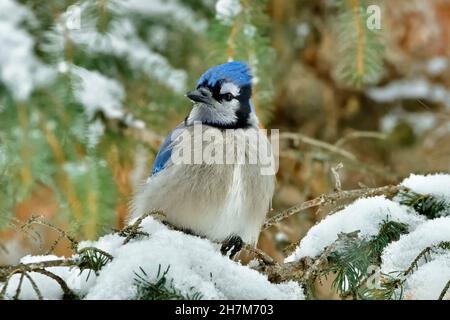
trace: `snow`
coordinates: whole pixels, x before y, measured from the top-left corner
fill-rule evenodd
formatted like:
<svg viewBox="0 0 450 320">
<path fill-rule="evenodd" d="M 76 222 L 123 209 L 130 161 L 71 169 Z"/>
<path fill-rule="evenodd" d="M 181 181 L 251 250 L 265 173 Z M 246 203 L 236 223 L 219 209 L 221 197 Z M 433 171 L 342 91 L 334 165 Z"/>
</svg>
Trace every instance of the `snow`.
<svg viewBox="0 0 450 320">
<path fill-rule="evenodd" d="M 95 241 L 87 241 L 80 243 L 79 248 L 96 247 L 109 253 L 114 257 L 97 275 L 84 271 L 81 275 L 77 267 L 48 268 L 48 270 L 62 277 L 72 289 L 84 299 L 136 299 L 137 289 L 134 282 L 141 268 L 146 272 L 149 281 L 156 280 L 158 269 L 165 270 L 169 268 L 167 279 L 182 294 L 191 296 L 195 293 L 199 293 L 203 299 L 304 299 L 302 288 L 298 283 L 292 282 L 277 284 L 270 283 L 266 276 L 250 268 L 221 255 L 219 251 L 219 245 L 208 240 L 169 229 L 157 220 L 150 217 L 142 221 L 142 230 L 150 236 L 137 238 L 124 245 L 123 238 L 116 233 L 106 235 Z M 381 256 L 381 273 L 390 274 L 404 279 L 404 299 L 437 299 L 450 277 L 450 253 L 443 249 L 435 249 L 424 259 L 419 260 L 418 267 L 405 280 L 401 275 L 425 248 L 435 246 L 444 241 L 450 241 L 450 217 L 443 217 L 430 220 L 416 213 L 413 209 L 381 196 L 359 199 L 342 210 L 327 217 L 310 229 L 293 254 L 285 262 L 294 261 L 306 256 L 315 257 L 336 240 L 339 233 L 347 233 L 359 230 L 360 237 L 367 238 L 376 235 L 382 222 L 388 220 L 407 224 L 409 232 L 387 246 Z M 450 195 L 450 174 L 437 174 L 422 176 L 413 174 L 402 182 L 402 185 L 422 194 L 430 194 L 448 200 Z M 37 273 L 30 273 L 46 299 L 61 299 L 62 291 L 54 280 Z M 37 296 L 28 280 L 24 279 L 23 287 L 20 298 L 36 300 Z M 7 292 L 7 298 L 13 297 L 21 276 L 17 274 L 12 277 Z M 61 259 L 55 256 L 28 256 L 20 260 L 24 263 L 35 261 Z M 447 292 L 446 299 L 450 298 Z"/>
<path fill-rule="evenodd" d="M 420 175 L 412 174 L 402 182 L 402 185 L 408 188 L 417 193 L 424 195 L 432 195 L 439 199 L 445 200 L 445 201 L 450 203 L 450 174 L 438 174 Z"/>
<path fill-rule="evenodd" d="M 420 216 L 407 207 L 387 199 L 383 196 L 379 196 L 357 200 L 344 209 L 329 216 L 324 219 L 310 229 L 307 234 L 301 241 L 298 247 L 293 254 L 286 259 L 287 262 L 295 261 L 307 256 L 312 257 L 318 256 L 325 248 L 333 243 L 338 237 L 338 233 L 349 233 L 358 230 L 360 231 L 359 236 L 366 238 L 378 234 L 380 225 L 385 220 L 400 222 L 407 224 L 411 230 L 424 221 L 424 218 Z"/>
<path fill-rule="evenodd" d="M 122 102 L 125 97 L 125 91 L 122 86 L 118 81 L 109 78 L 96 71 L 92 71 L 79 67 L 75 67 L 71 70 L 79 80 L 75 82 L 74 93 L 77 100 L 84 106 L 86 114 L 89 118 L 93 118 L 93 117 L 97 111 L 102 111 L 106 117 L 113 119 L 119 119 L 124 116 L 124 112 L 122 108 Z"/>
<path fill-rule="evenodd" d="M 29 275 L 36 283 L 41 293 L 45 299 L 53 300 L 62 298 L 63 292 L 58 283 L 54 280 L 42 274 L 34 272 L 30 272 Z M 24 277 L 19 298 L 25 300 L 38 299 L 38 295 L 34 290 L 30 281 Z M 66 279 L 80 273 L 78 269 L 66 267 L 51 267 L 45 269 L 64 279 Z M 26 256 L 21 259 L 20 263 L 34 263 L 44 261 L 50 261 L 63 259 L 63 257 L 59 257 L 52 255 L 46 256 Z M 21 275 L 20 274 L 16 274 L 11 277 L 6 293 L 6 297 L 12 298 L 15 294 L 19 284 Z M 87 273 L 83 273 L 80 277 L 85 277 Z"/>
<path fill-rule="evenodd" d="M 80 29 L 73 29 L 69 30 L 65 27 L 66 21 L 63 15 L 59 22 L 52 31 L 47 33 L 48 42 L 43 48 L 48 52 L 54 54 L 63 54 L 67 35 L 72 40 L 74 44 L 81 47 L 90 53 L 98 53 L 112 55 L 124 59 L 134 69 L 142 72 L 148 76 L 157 80 L 177 93 L 185 93 L 187 84 L 187 75 L 185 71 L 173 68 L 165 57 L 149 48 L 148 44 L 140 38 L 131 20 L 124 18 L 118 18 L 112 21 L 108 31 L 104 33 L 99 33 L 96 29 L 96 21 L 82 15 L 82 23 Z M 86 10 L 86 6 L 79 6 L 82 13 Z"/>
<path fill-rule="evenodd" d="M 401 122 L 407 123 L 413 130 L 416 136 L 420 136 L 428 131 L 436 128 L 437 120 L 436 114 L 429 112 L 408 112 L 400 108 L 396 108 L 381 118 L 381 130 L 386 133 L 392 133 L 396 126 Z"/>
<path fill-rule="evenodd" d="M 408 269 L 416 257 L 426 248 L 450 240 L 450 217 L 443 217 L 430 220 L 418 215 L 413 209 L 403 206 L 396 202 L 396 198 L 389 200 L 381 196 L 363 199 L 359 199 L 344 209 L 326 218 L 310 229 L 293 254 L 286 259 L 287 262 L 294 261 L 306 256 L 315 257 L 336 240 L 339 233 L 360 230 L 360 236 L 368 238 L 378 233 L 380 223 L 388 217 L 392 221 L 402 222 L 408 225 L 409 233 L 401 236 L 399 240 L 391 243 L 385 248 L 382 254 L 381 273 L 402 277 L 401 273 Z M 404 299 L 437 299 L 450 278 L 450 254 L 445 249 L 435 249 L 424 259 L 420 259 L 418 268 L 404 280 Z M 450 199 L 450 174 L 416 175 L 412 174 L 400 184 L 418 193 L 425 195 L 430 194 L 449 203 Z M 450 299 L 450 294 L 447 292 L 446 299 Z"/>
<path fill-rule="evenodd" d="M 34 53 L 34 40 L 26 30 L 22 28 L 21 23 L 25 21 L 33 23 L 36 22 L 31 12 L 25 7 L 12 0 L 0 0 L 0 79 L 11 92 L 15 99 L 22 101 L 27 99 L 35 88 L 43 86 L 52 80 L 54 75 L 50 68 L 37 59 Z"/>
<path fill-rule="evenodd" d="M 416 79 L 396 80 L 383 87 L 375 87 L 368 90 L 369 97 L 380 103 L 392 102 L 403 99 L 422 99 L 437 103 L 442 103 L 450 110 L 450 91 L 443 86 L 430 83 L 429 81 L 423 78 L 418 78 Z"/>
<path fill-rule="evenodd" d="M 220 254 L 218 245 L 207 240 L 180 232 L 171 230 L 159 222 L 150 217 L 145 219 L 142 225 L 142 231 L 149 233 L 150 237 L 132 240 L 128 244 L 122 245 L 124 238 L 116 234 L 109 234 L 96 241 L 87 241 L 80 244 L 80 248 L 94 246 L 111 254 L 115 258 L 101 270 L 97 277 L 92 271 L 88 280 L 86 270 L 80 277 L 78 268 L 71 268 L 65 267 L 47 269 L 62 277 L 67 282 L 69 287 L 87 299 L 132 299 L 136 297 L 137 290 L 133 283 L 136 277 L 135 272 L 139 272 L 141 267 L 146 272 L 150 280 L 155 280 L 159 266 L 163 270 L 170 266 L 167 277 L 170 283 L 173 279 L 173 286 L 183 294 L 201 293 L 203 299 L 304 299 L 302 288 L 296 282 L 290 282 L 279 284 L 271 284 L 265 276 Z M 46 299 L 61 299 L 62 291 L 54 281 L 42 275 L 30 273 L 37 283 Z M 36 299 L 36 295 L 28 282 L 24 280 L 21 298 Z M 20 276 L 16 274 L 11 281 L 7 294 L 7 298 L 13 298 Z M 23 258 L 24 262 L 59 259 L 54 256 Z"/>
<path fill-rule="evenodd" d="M 203 299 L 299 299 L 303 298 L 302 290 L 294 282 L 276 285 L 269 283 L 266 277 L 251 269 L 241 265 L 218 253 L 218 246 L 206 240 L 168 229 L 160 223 L 148 217 L 143 223 L 143 230 L 151 234 L 150 238 L 132 242 L 115 250 L 113 261 L 104 268 L 97 280 L 96 284 L 90 291 L 86 299 L 132 299 L 136 293 L 136 288 L 130 285 L 135 277 L 133 271 L 138 272 L 140 267 L 144 269 L 151 279 L 155 279 L 157 271 L 160 265 L 163 270 L 170 266 L 168 277 L 172 279 L 174 286 L 184 294 L 192 294 L 193 287 L 202 294 Z"/>
<path fill-rule="evenodd" d="M 126 113 L 123 107 L 123 101 L 125 98 L 125 91 L 122 85 L 116 80 L 107 77 L 97 71 L 84 69 L 84 68 L 72 65 L 69 69 L 74 79 L 75 77 L 74 92 L 76 100 L 83 105 L 86 114 L 89 119 L 93 119 L 97 111 L 101 111 L 108 119 L 120 119 L 128 126 L 140 129 L 145 128 L 145 122 L 134 118 L 130 113 Z M 100 138 L 103 134 L 105 129 L 104 125 L 99 121 L 94 121 L 89 125 L 87 133 L 88 146 L 93 147 L 98 143 Z"/>
<path fill-rule="evenodd" d="M 447 57 L 435 57 L 428 61 L 426 67 L 429 74 L 433 76 L 438 76 L 445 72 L 446 71 L 449 65 L 449 61 Z"/>
<path fill-rule="evenodd" d="M 87 135 L 87 144 L 89 148 L 95 148 L 98 144 L 105 131 L 105 126 L 101 120 L 97 119 L 88 126 Z"/>
<path fill-rule="evenodd" d="M 206 32 L 207 24 L 206 20 L 199 18 L 194 12 L 179 1 L 173 0 L 154 0 L 150 1 L 134 0 L 125 0 L 122 4 L 126 11 L 150 17 L 163 16 L 170 16 L 171 19 L 175 19 L 178 23 L 191 29 L 196 32 Z"/>
<path fill-rule="evenodd" d="M 413 261 L 425 248 L 437 245 L 444 241 L 450 241 L 450 217 L 443 217 L 436 219 L 427 221 L 421 225 L 413 232 L 409 234 L 401 236 L 399 240 L 390 244 L 383 252 L 381 271 L 387 274 L 392 273 L 396 275 L 400 272 L 408 269 Z M 450 253 L 441 249 L 436 249 L 428 256 L 419 260 L 419 266 L 406 280 L 404 284 L 404 299 L 437 299 L 446 284 L 450 279 Z M 450 299 L 450 295 L 447 292 L 446 299 Z"/>
<path fill-rule="evenodd" d="M 429 220 L 420 225 L 412 232 L 406 235 L 402 235 L 398 241 L 393 242 L 387 246 L 383 252 L 382 257 L 383 264 L 381 268 L 383 272 L 388 273 L 398 271 L 403 271 L 407 269 L 415 258 L 419 255 L 422 250 L 430 246 L 436 245 L 443 241 L 450 241 L 450 217 L 436 218 L 438 219 Z"/>
<path fill-rule="evenodd" d="M 407 280 L 404 285 L 404 299 L 425 300 L 436 300 L 440 295 L 446 284 L 450 279 L 450 254 L 446 254 L 438 257 L 432 261 L 419 267 Z M 444 296 L 443 300 L 450 300 L 450 289 Z"/>
<path fill-rule="evenodd" d="M 230 24 L 232 21 L 234 17 L 235 17 L 241 12 L 242 8 L 241 3 L 240 5 L 240 0 L 218 0 L 215 7 L 216 11 L 216 18 L 226 24 Z"/>
</svg>

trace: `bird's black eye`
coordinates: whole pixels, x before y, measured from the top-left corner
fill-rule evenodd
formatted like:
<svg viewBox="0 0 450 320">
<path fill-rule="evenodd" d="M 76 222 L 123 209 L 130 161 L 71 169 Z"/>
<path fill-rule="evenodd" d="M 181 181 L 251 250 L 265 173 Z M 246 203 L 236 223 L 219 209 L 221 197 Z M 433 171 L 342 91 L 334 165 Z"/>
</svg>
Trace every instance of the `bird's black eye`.
<svg viewBox="0 0 450 320">
<path fill-rule="evenodd" d="M 225 93 L 227 94 L 223 94 L 222 96 L 224 100 L 229 101 L 233 100 L 234 98 L 234 96 L 230 93 Z"/>
</svg>

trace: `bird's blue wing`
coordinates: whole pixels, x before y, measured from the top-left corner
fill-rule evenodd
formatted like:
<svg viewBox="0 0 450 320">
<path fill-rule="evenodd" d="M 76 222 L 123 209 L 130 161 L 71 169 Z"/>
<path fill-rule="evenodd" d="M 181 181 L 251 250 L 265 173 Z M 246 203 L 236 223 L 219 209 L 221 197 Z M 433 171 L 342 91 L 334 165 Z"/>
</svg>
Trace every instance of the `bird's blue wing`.
<svg viewBox="0 0 450 320">
<path fill-rule="evenodd" d="M 174 129 L 166 138 L 162 144 L 156 156 L 152 169 L 152 176 L 158 173 L 164 169 L 168 161 L 171 157 L 173 146 L 173 142 L 175 141 L 181 130 L 185 127 L 183 123 Z"/>
</svg>

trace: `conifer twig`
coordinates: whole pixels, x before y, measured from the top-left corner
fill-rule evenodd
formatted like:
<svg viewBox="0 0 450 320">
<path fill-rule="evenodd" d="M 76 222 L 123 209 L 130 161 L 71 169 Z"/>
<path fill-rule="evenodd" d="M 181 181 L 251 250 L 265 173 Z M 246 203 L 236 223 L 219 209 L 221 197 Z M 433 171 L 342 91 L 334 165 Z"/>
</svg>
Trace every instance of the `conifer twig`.
<svg viewBox="0 0 450 320">
<path fill-rule="evenodd" d="M 245 245 L 244 249 L 252 253 L 264 263 L 267 265 L 274 265 L 275 263 L 275 261 L 268 255 L 263 251 L 255 247 L 251 246 L 247 244 L 248 245 Z"/>
<path fill-rule="evenodd" d="M 294 133 L 286 132 L 284 133 L 280 133 L 279 138 L 282 139 L 287 139 L 292 140 L 295 142 L 302 142 L 306 144 L 326 150 L 348 159 L 352 161 L 356 161 L 357 160 L 356 156 L 349 152 L 341 148 L 323 141 L 309 137 L 300 133 Z"/>
<path fill-rule="evenodd" d="M 343 164 L 341 163 L 340 163 L 334 167 L 331 168 L 331 171 L 334 177 L 335 181 L 335 191 L 342 191 L 342 186 L 340 177 L 338 171 L 343 168 Z"/>
<path fill-rule="evenodd" d="M 425 257 L 429 254 L 434 250 L 438 248 L 450 248 L 450 242 L 446 241 L 444 241 L 435 245 L 427 247 L 420 252 L 412 262 L 407 270 L 402 273 L 405 278 L 414 272 L 414 269 L 416 269 L 420 260 Z"/>
<path fill-rule="evenodd" d="M 148 212 L 139 217 L 133 224 L 125 228 L 120 232 L 127 235 L 123 243 L 124 245 L 128 243 L 128 242 L 139 234 L 139 229 L 141 224 L 144 219 L 150 216 L 160 215 L 165 216 L 163 212 L 158 210 L 155 210 Z"/>
<path fill-rule="evenodd" d="M 449 280 L 442 291 L 438 299 L 439 300 L 443 300 L 444 298 L 444 297 L 450 288 L 450 280 Z"/>
<path fill-rule="evenodd" d="M 30 283 L 38 298 L 38 300 L 43 300 L 43 297 L 41 292 L 33 278 L 26 272 L 24 272 L 25 276 L 30 282 Z"/>
<path fill-rule="evenodd" d="M 21 272 L 21 276 L 20 277 L 18 286 L 16 290 L 16 292 L 13 298 L 15 300 L 17 300 L 18 299 L 20 295 L 21 289 L 23 282 L 23 280 L 25 276 L 25 272 Z"/>
<path fill-rule="evenodd" d="M 62 240 L 60 239 L 64 238 L 68 239 L 71 243 L 72 250 L 78 246 L 78 241 L 67 233 L 67 232 L 60 228 L 43 219 L 39 216 L 33 215 L 32 217 L 21 226 L 20 230 L 24 230 L 29 229 L 31 225 L 35 224 L 45 226 L 59 233 L 60 236 L 57 241 Z M 52 245 L 52 249 L 56 246 L 58 242 L 57 242 Z"/>
<path fill-rule="evenodd" d="M 72 300 L 76 298 L 76 294 L 71 290 L 63 279 L 59 276 L 51 272 L 44 269 L 35 269 L 34 272 L 40 273 L 54 280 L 58 283 L 62 290 L 64 294 L 62 299 L 68 300 Z"/>
<path fill-rule="evenodd" d="M 368 138 L 373 139 L 386 140 L 388 136 L 386 134 L 374 131 L 352 131 L 352 132 L 345 136 L 339 139 L 334 145 L 337 147 L 341 147 L 348 142 L 355 139 Z"/>
<path fill-rule="evenodd" d="M 384 195 L 391 197 L 398 193 L 401 189 L 405 188 L 401 186 L 390 185 L 382 187 L 361 189 L 346 190 L 320 196 L 316 198 L 291 207 L 276 214 L 265 222 L 261 230 L 265 230 L 287 218 L 295 214 L 310 208 L 333 204 L 341 200 L 375 196 L 380 195 Z"/>
</svg>

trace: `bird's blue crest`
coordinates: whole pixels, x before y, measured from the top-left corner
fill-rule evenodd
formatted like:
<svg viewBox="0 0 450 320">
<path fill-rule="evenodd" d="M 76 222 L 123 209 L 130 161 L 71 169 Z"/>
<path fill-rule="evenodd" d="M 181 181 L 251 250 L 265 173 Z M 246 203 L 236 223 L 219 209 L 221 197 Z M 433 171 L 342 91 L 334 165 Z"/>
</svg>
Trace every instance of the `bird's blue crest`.
<svg viewBox="0 0 450 320">
<path fill-rule="evenodd" d="M 208 85 L 212 87 L 216 85 L 218 81 L 227 80 L 232 82 L 241 87 L 247 85 L 251 85 L 252 78 L 249 66 L 245 63 L 241 62 L 229 62 L 224 64 L 223 64 L 212 67 L 205 72 L 200 78 L 197 83 L 197 86 L 202 85 Z"/>
</svg>

